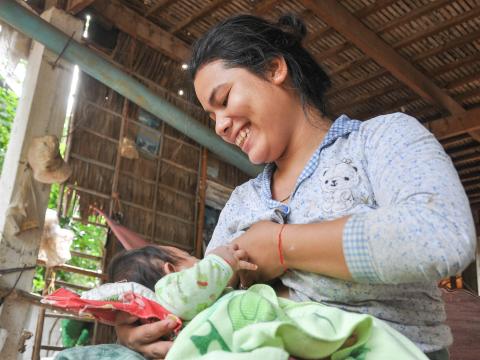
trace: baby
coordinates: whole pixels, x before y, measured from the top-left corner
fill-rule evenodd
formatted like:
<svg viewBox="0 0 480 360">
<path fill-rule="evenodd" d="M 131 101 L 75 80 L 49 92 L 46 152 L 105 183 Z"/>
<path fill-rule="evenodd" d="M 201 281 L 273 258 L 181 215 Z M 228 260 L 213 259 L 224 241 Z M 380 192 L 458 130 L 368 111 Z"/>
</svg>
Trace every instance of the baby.
<svg viewBox="0 0 480 360">
<path fill-rule="evenodd" d="M 290 359 L 294 356 L 300 359 L 389 359 L 393 360 L 414 359 L 426 359 L 423 353 L 406 338 L 382 322 L 368 315 L 350 313 L 339 309 L 312 302 L 298 303 L 278 297 L 272 288 L 258 283 L 245 291 L 224 291 L 237 281 L 236 274 L 240 271 L 255 271 L 257 266 L 249 262 L 247 253 L 234 245 L 218 247 L 200 260 L 177 248 L 166 246 L 152 246 L 121 252 L 111 260 L 108 270 L 108 279 L 114 283 L 103 285 L 82 295 L 82 299 L 99 300 L 126 299 L 122 294 L 129 291 L 155 301 L 170 314 L 190 322 L 179 333 L 167 356 L 169 360 L 203 359 L 207 354 L 212 355 L 207 359 L 239 359 L 235 354 L 242 354 L 240 359 Z"/>
<path fill-rule="evenodd" d="M 238 271 L 243 270 L 255 271 L 257 266 L 249 262 L 245 251 L 232 244 L 218 247 L 202 260 L 197 259 L 181 249 L 168 246 L 147 246 L 142 248 L 121 252 L 112 259 L 107 270 L 109 280 L 113 284 L 105 284 L 94 290 L 83 294 L 82 299 L 101 300 L 114 297 L 116 292 L 122 292 L 131 289 L 150 299 L 149 292 L 135 284 L 139 284 L 155 292 L 156 301 L 172 314 L 184 320 L 190 320 L 201 311 L 214 303 L 222 294 L 229 285 L 235 285 Z"/>
</svg>

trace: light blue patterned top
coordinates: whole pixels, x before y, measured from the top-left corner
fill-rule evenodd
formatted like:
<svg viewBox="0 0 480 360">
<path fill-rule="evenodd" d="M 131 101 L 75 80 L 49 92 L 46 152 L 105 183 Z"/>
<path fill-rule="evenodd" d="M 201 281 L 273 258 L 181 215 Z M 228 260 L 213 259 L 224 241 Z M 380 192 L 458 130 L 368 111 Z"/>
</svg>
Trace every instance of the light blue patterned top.
<svg viewBox="0 0 480 360">
<path fill-rule="evenodd" d="M 434 136 L 415 119 L 401 112 L 377 117 L 364 122 L 352 120 L 343 114 L 337 119 L 299 177 L 289 204 L 285 205 L 272 199 L 270 184 L 275 165 L 269 163 L 260 175 L 235 189 L 222 212 L 207 251 L 231 241 L 239 236 L 253 224 L 261 220 L 270 220 L 298 224 L 326 221 L 352 214 L 345 227 L 343 235 L 343 248 L 348 267 L 355 280 L 351 282 L 302 271 L 290 270 L 280 279 L 289 288 L 291 299 L 302 301 L 313 300 L 354 312 L 367 313 L 382 319 L 411 339 L 425 352 L 435 351 L 450 345 L 452 341 L 451 332 L 445 324 L 444 306 L 436 284 L 439 279 L 461 272 L 473 259 L 475 250 L 475 231 L 469 203 L 457 173 L 450 159 Z"/>
</svg>

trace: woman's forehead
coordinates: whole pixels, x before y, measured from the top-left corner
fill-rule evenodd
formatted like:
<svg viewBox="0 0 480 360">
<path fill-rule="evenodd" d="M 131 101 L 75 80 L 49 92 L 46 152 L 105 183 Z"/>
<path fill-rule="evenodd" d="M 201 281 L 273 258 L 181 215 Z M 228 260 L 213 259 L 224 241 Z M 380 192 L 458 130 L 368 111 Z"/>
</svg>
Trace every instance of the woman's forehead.
<svg viewBox="0 0 480 360">
<path fill-rule="evenodd" d="M 208 93 L 216 86 L 223 81 L 228 73 L 229 69 L 225 68 L 223 62 L 220 60 L 216 60 L 201 66 L 197 72 L 195 77 L 194 84 L 196 92 L 202 91 L 203 92 Z"/>
</svg>

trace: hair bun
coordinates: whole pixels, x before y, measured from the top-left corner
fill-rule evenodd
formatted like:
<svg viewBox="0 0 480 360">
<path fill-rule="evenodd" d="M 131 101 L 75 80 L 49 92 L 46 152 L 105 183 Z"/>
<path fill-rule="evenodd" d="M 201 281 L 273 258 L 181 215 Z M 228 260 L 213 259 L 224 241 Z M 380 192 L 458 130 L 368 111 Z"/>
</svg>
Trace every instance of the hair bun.
<svg viewBox="0 0 480 360">
<path fill-rule="evenodd" d="M 284 32 L 290 35 L 299 43 L 304 39 L 307 33 L 307 29 L 305 23 L 301 19 L 296 16 L 292 14 L 288 14 L 280 17 L 277 24 Z"/>
</svg>

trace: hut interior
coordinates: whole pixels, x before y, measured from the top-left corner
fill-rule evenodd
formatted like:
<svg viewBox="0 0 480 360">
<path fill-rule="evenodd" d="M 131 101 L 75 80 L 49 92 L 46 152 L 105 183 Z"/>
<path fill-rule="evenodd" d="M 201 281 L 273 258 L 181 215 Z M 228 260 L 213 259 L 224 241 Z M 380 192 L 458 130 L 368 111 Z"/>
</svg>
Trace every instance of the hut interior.
<svg viewBox="0 0 480 360">
<path fill-rule="evenodd" d="M 249 13 L 274 19 L 285 13 L 296 13 L 307 23 L 308 35 L 304 44 L 331 77 L 332 86 L 327 95 L 329 111 L 333 118 L 344 113 L 355 119 L 366 120 L 379 114 L 400 111 L 418 118 L 439 140 L 453 161 L 469 198 L 478 233 L 480 229 L 480 2 L 476 0 L 225 0 L 28 0 L 27 4 L 38 14 L 53 5 L 88 24 L 88 36 L 82 39 L 82 44 L 192 117 L 213 132 L 213 126 L 203 111 L 194 100 L 185 65 L 192 43 L 216 23 L 234 14 Z M 251 176 L 166 123 L 86 73 L 81 71 L 72 120 L 69 124 L 65 158 L 73 170 L 72 176 L 61 187 L 59 210 L 64 213 L 77 206 L 82 220 L 104 225 L 92 217 L 95 206 L 153 243 L 174 245 L 201 256 L 217 217 L 232 190 Z M 469 321 L 478 307 L 478 296 L 455 296 L 455 292 L 446 294 L 449 324 L 454 328 L 455 342 L 452 348 L 452 359 L 472 360 L 480 350 L 478 339 L 480 322 Z M 472 294 L 479 295 L 480 258 L 477 252 L 477 259 L 463 274 L 464 283 Z M 110 330 L 97 324 L 96 343 L 111 342 L 114 336 Z M 104 259 L 108 259 L 121 248 L 109 232 Z M 48 347 L 37 344 L 37 354 Z"/>
</svg>

